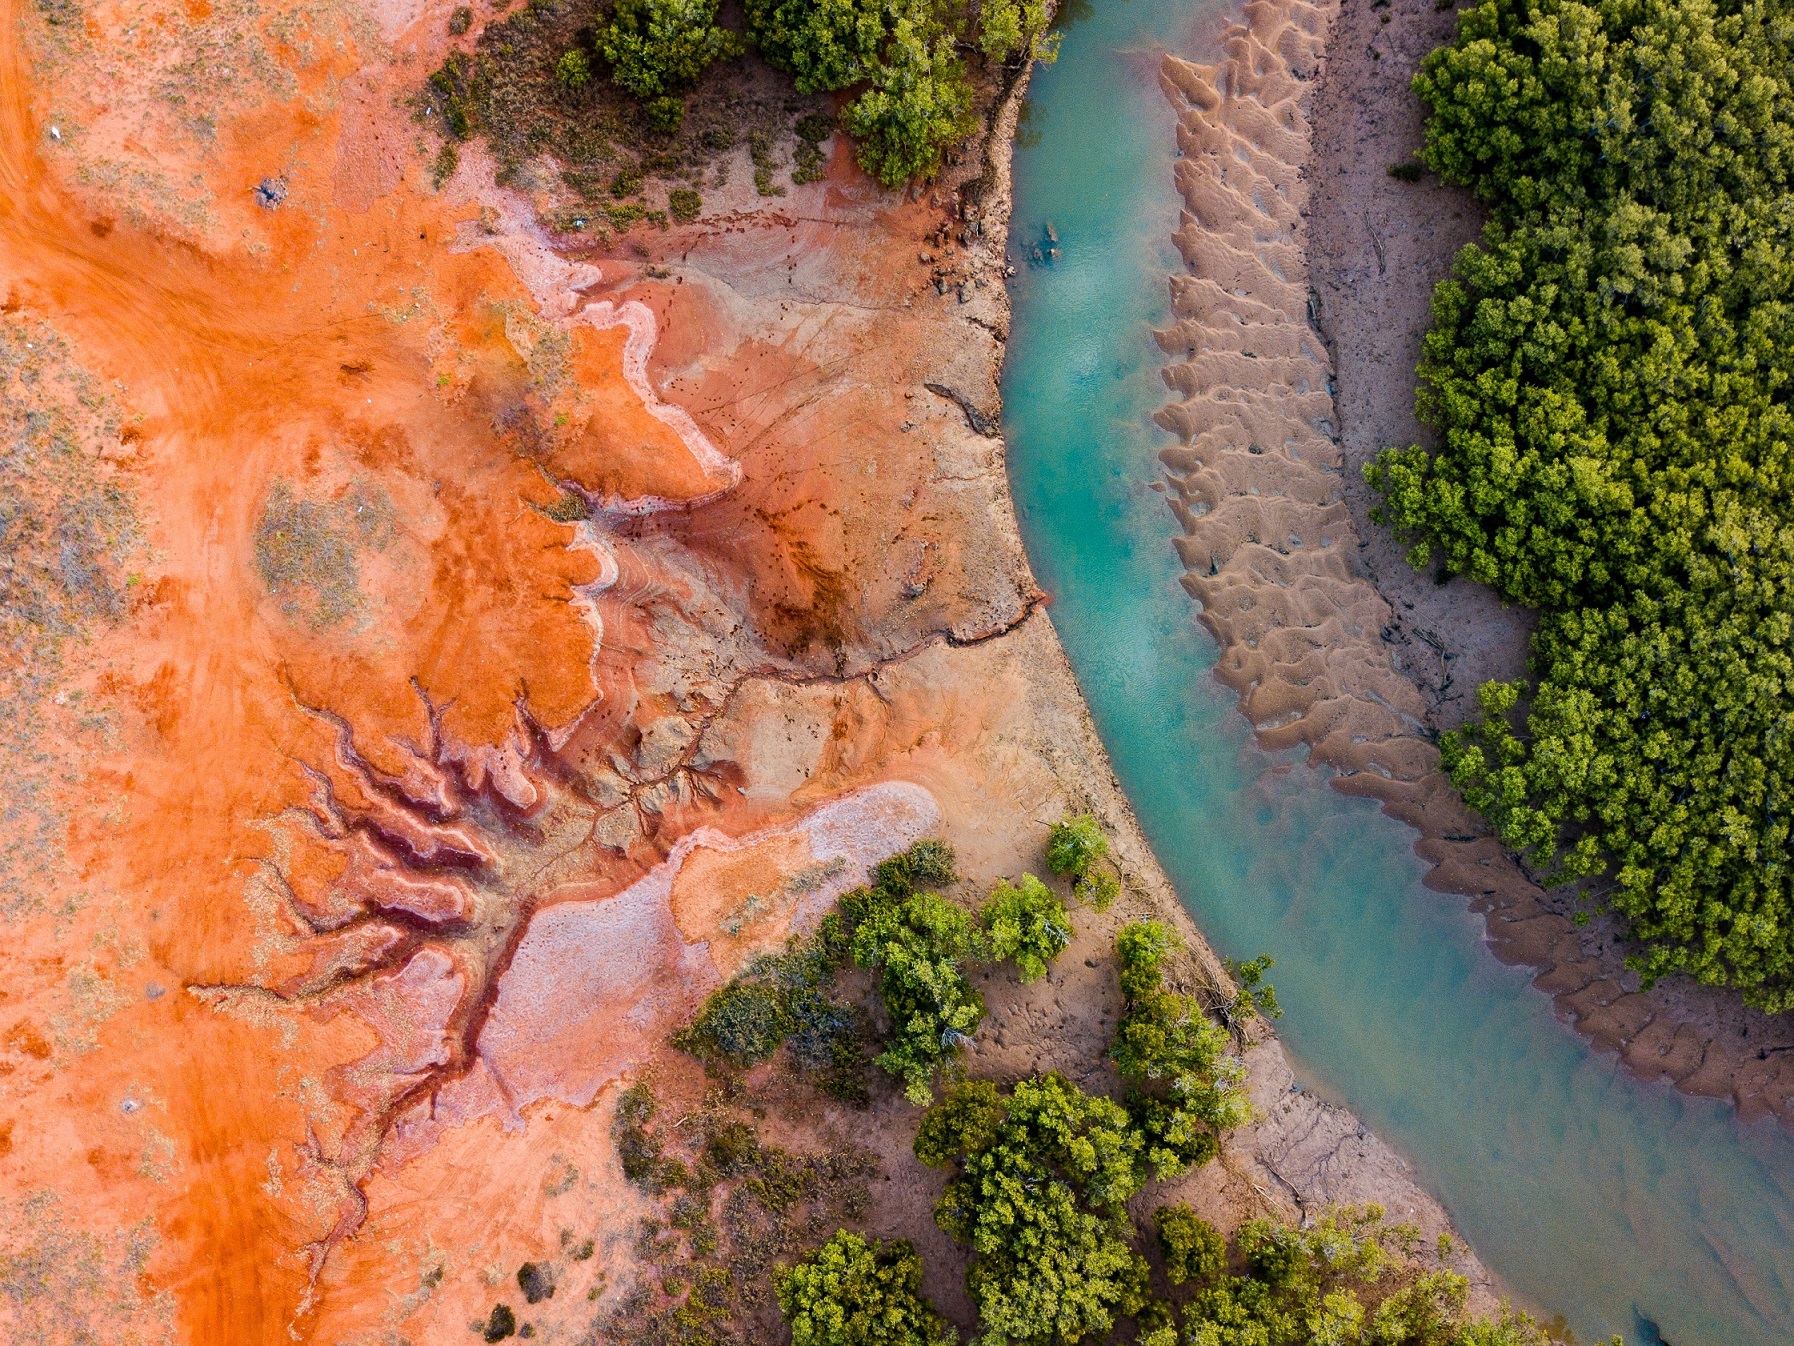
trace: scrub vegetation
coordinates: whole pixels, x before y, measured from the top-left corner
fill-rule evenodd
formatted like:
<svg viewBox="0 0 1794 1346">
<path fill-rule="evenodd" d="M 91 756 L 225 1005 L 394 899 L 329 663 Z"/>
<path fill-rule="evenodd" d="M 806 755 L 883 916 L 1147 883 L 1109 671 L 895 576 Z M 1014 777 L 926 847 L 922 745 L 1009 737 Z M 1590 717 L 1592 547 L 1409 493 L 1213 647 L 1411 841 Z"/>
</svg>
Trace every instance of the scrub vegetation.
<svg viewBox="0 0 1794 1346">
<path fill-rule="evenodd" d="M 1482 687 L 1480 722 L 1443 739 L 1444 763 L 1470 803 L 1551 882 L 1579 881 L 1587 908 L 1618 912 L 1641 946 L 1632 963 L 1648 982 L 1674 972 L 1742 990 L 1747 1003 L 1772 1012 L 1794 1007 L 1794 735 L 1789 732 L 1794 660 L 1794 308 L 1794 210 L 1794 28 L 1785 4 L 1704 0 L 1485 0 L 1461 16 L 1456 40 L 1427 57 L 1414 86 L 1431 111 L 1421 160 L 1448 182 L 1470 186 L 1489 209 L 1489 227 L 1437 288 L 1420 370 L 1422 412 L 1440 432 L 1437 450 L 1387 449 L 1366 473 L 1382 494 L 1380 515 L 1411 542 L 1413 564 L 1471 577 L 1538 611 L 1531 682 Z"/>
<path fill-rule="evenodd" d="M 927 840 L 875 867 L 868 884 L 847 894 L 814 934 L 756 962 L 710 998 L 679 1043 L 725 1074 L 724 1100 L 742 1095 L 732 1069 L 775 1059 L 813 1021 L 854 1014 L 855 991 L 881 1003 L 854 1023 L 895 1083 L 923 1103 L 912 1149 L 919 1162 L 947 1174 L 934 1220 L 967 1251 L 966 1287 L 977 1321 L 968 1339 L 923 1296 L 923 1259 L 908 1240 L 883 1241 L 843 1224 L 824 1239 L 828 1175 L 864 1176 L 844 1159 L 801 1159 L 762 1145 L 750 1124 L 714 1113 L 658 1127 L 652 1097 L 641 1084 L 623 1094 L 614 1115 L 626 1176 L 683 1211 L 708 1193 L 736 1185 L 735 1207 L 776 1214 L 784 1187 L 802 1177 L 812 1217 L 773 1236 L 784 1254 L 769 1278 L 794 1346 L 1059 1346 L 1116 1341 L 1173 1346 L 1545 1346 L 1546 1332 L 1519 1314 L 1478 1321 L 1467 1314 L 1468 1282 L 1449 1266 L 1449 1246 L 1424 1251 L 1413 1227 L 1386 1224 L 1378 1207 L 1320 1212 L 1305 1229 L 1259 1218 L 1228 1239 L 1187 1206 L 1161 1203 L 1143 1229 L 1129 1210 L 1154 1182 L 1180 1177 L 1217 1157 L 1227 1132 L 1250 1118 L 1232 1025 L 1275 1005 L 1256 959 L 1251 992 L 1230 997 L 1203 977 L 1167 925 L 1137 921 L 1117 931 L 1113 957 L 1125 1009 L 1110 1048 L 1113 1088 L 1087 1087 L 1056 1071 L 1003 1082 L 965 1076 L 958 1055 L 987 1012 L 967 973 L 1005 959 L 1025 981 L 1044 974 L 1073 938 L 1067 906 L 1048 883 L 1032 875 L 999 883 L 975 912 L 951 895 L 960 882 L 950 848 Z M 752 1293 L 739 1261 L 751 1224 L 740 1214 L 730 1278 L 709 1318 L 688 1271 L 637 1298 L 660 1313 L 613 1318 L 618 1328 L 684 1324 L 679 1341 L 728 1341 L 727 1319 Z M 1108 841 L 1092 818 L 1074 818 L 1049 834 L 1049 867 L 1075 883 L 1108 862 Z M 676 1261 L 678 1217 L 653 1226 Z M 729 1254 L 693 1239 L 700 1258 L 723 1264 Z M 793 1073 L 814 1085 L 814 1066 Z"/>
<path fill-rule="evenodd" d="M 756 182 L 764 196 L 783 193 L 771 179 L 770 140 L 778 132 L 792 144 L 793 182 L 820 178 L 820 143 L 837 127 L 853 139 L 859 164 L 888 188 L 931 177 L 976 128 L 980 92 L 996 89 L 1027 60 L 1052 59 L 1057 47 L 1044 0 L 877 0 L 746 0 L 743 32 L 720 23 L 718 0 L 532 0 L 525 9 L 485 26 L 472 51 L 455 51 L 430 80 L 419 111 L 449 138 L 434 170 L 438 184 L 455 170 L 454 144 L 480 134 L 491 145 L 503 176 L 514 181 L 538 155 L 551 154 L 571 170 L 566 182 L 575 189 L 599 167 L 626 158 L 665 178 L 684 174 L 693 190 L 692 170 L 729 150 L 745 130 L 765 152 L 755 155 Z M 624 217 L 616 205 L 588 199 L 585 209 L 557 222 L 568 229 L 626 228 L 641 216 Z M 741 60 L 750 53 L 780 75 L 770 85 Z M 457 10 L 450 31 L 462 35 L 470 27 Z M 844 100 L 837 118 L 831 94 Z"/>
</svg>

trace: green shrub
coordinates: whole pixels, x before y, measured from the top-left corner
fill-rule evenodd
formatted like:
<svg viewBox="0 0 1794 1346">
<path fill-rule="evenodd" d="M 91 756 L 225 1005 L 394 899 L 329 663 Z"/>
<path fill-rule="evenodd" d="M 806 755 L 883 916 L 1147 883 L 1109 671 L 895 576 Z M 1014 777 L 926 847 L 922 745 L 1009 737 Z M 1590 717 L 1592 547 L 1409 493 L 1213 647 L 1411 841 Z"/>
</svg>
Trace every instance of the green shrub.
<svg viewBox="0 0 1794 1346">
<path fill-rule="evenodd" d="M 1017 56 L 1049 63 L 1057 58 L 1058 36 L 1049 32 L 1051 16 L 1047 0 L 983 0 L 980 9 L 979 49 L 993 60 L 1005 62 Z"/>
<path fill-rule="evenodd" d="M 1121 886 L 1119 876 L 1106 870 L 1092 870 L 1076 880 L 1074 886 L 1074 896 L 1081 902 L 1099 912 L 1106 911 L 1120 894 Z"/>
<path fill-rule="evenodd" d="M 1259 1015 L 1269 1019 L 1281 1018 L 1282 1012 L 1273 986 L 1264 980 L 1264 974 L 1275 965 L 1275 959 L 1266 953 L 1241 963 L 1226 959 L 1225 966 L 1237 985 L 1237 990 L 1228 1012 L 1233 1020 L 1242 1020 Z"/>
<path fill-rule="evenodd" d="M 737 56 L 743 50 L 739 36 L 715 26 L 718 0 L 617 0 L 610 21 L 599 33 L 598 47 L 611 66 L 614 82 L 642 100 L 658 99 L 696 80 L 712 62 Z"/>
<path fill-rule="evenodd" d="M 1153 1220 L 1168 1279 L 1175 1287 L 1192 1281 L 1200 1283 L 1213 1281 L 1226 1272 L 1228 1259 L 1226 1242 L 1214 1227 L 1183 1205 L 1160 1206 L 1154 1213 Z"/>
<path fill-rule="evenodd" d="M 1794 690 L 1794 478 L 1786 470 L 1794 383 L 1794 266 L 1784 242 L 1794 175 L 1794 33 L 1784 7 L 1671 0 L 1644 6 L 1565 0 L 1488 0 L 1460 13 L 1456 39 L 1425 58 L 1413 88 L 1431 109 L 1421 159 L 1447 182 L 1470 186 L 1489 209 L 1489 226 L 1436 288 L 1420 366 L 1422 413 L 1438 431 L 1438 449 L 1388 448 L 1365 473 L 1416 566 L 1470 577 L 1539 612 L 1530 658 L 1535 683 L 1483 687 L 1481 722 L 1442 741 L 1444 764 L 1471 804 L 1551 882 L 1581 881 L 1591 907 L 1617 911 L 1643 949 L 1631 961 L 1647 982 L 1674 973 L 1743 990 L 1747 1002 L 1771 1013 L 1794 1007 L 1794 740 L 1785 732 Z"/>
<path fill-rule="evenodd" d="M 1034 875 L 1024 874 L 1018 887 L 1000 881 L 980 914 L 989 936 L 991 955 L 998 960 L 1015 960 L 1024 983 L 1044 977 L 1048 964 L 1064 950 L 1074 935 L 1070 918 L 1060 900 Z"/>
<path fill-rule="evenodd" d="M 1147 1143 L 1147 1155 L 1156 1176 L 1162 1179 L 1178 1176 L 1216 1156 L 1222 1134 L 1248 1120 L 1243 1064 L 1229 1052 L 1231 1040 L 1225 1030 L 1208 1019 L 1196 999 L 1165 988 L 1161 963 L 1177 945 L 1171 930 L 1156 921 L 1126 925 L 1117 935 L 1117 952 L 1125 1010 L 1110 1054 L 1120 1074 L 1133 1087 L 1128 1106 Z"/>
<path fill-rule="evenodd" d="M 443 143 L 433 161 L 431 170 L 432 186 L 439 190 L 448 179 L 453 176 L 458 166 L 458 152 L 453 141 L 449 140 Z"/>
<path fill-rule="evenodd" d="M 560 83 L 571 89 L 577 90 L 585 87 L 589 83 L 592 73 L 590 59 L 584 51 L 576 48 L 567 51 L 559 58 L 555 69 L 556 77 Z"/>
<path fill-rule="evenodd" d="M 967 138 L 977 125 L 971 114 L 972 93 L 949 36 L 930 34 L 928 26 L 904 17 L 895 22 L 871 88 L 854 100 L 842 114 L 842 127 L 857 140 L 856 156 L 862 167 L 884 186 L 894 188 L 909 180 L 931 178 L 939 169 L 945 150 Z"/>
<path fill-rule="evenodd" d="M 1184 1307 L 1184 1346 L 1315 1346 L 1319 1343 L 1361 1343 L 1365 1346 L 1549 1346 L 1549 1335 L 1534 1321 L 1505 1307 L 1494 1318 L 1477 1321 L 1466 1316 L 1468 1281 L 1452 1270 L 1420 1266 L 1408 1251 L 1418 1236 L 1410 1226 L 1385 1227 L 1379 1207 L 1327 1210 L 1306 1230 L 1267 1220 L 1250 1221 L 1238 1234 L 1235 1248 L 1247 1267 L 1243 1275 L 1227 1276 L 1225 1244 L 1204 1225 L 1213 1242 L 1204 1239 L 1208 1270 L 1193 1278 L 1207 1282 Z"/>
<path fill-rule="evenodd" d="M 686 110 L 684 98 L 669 94 L 648 99 L 643 105 L 647 121 L 652 129 L 669 135 L 677 132 L 683 125 Z"/>
<path fill-rule="evenodd" d="M 1090 873 L 1095 866 L 1109 855 L 1110 844 L 1094 817 L 1086 813 L 1053 825 L 1049 831 L 1047 858 L 1049 866 L 1054 873 L 1080 879 Z"/>
<path fill-rule="evenodd" d="M 986 1014 L 982 998 L 961 972 L 960 962 L 987 956 L 986 938 L 965 910 L 933 893 L 915 892 L 898 899 L 885 892 L 883 900 L 866 903 L 853 936 L 852 953 L 859 966 L 881 969 L 881 995 L 891 1022 L 890 1039 L 877 1064 L 903 1081 L 907 1097 L 923 1105 L 931 1101 L 934 1074 L 956 1060 Z"/>
<path fill-rule="evenodd" d="M 813 936 L 789 940 L 783 952 L 757 955 L 732 981 L 711 995 L 691 1024 L 673 1037 L 675 1045 L 704 1061 L 742 1069 L 769 1059 L 788 1043 L 794 1066 L 828 1095 L 853 1103 L 866 1101 L 860 1018 L 851 1006 L 834 1001 L 829 992 L 849 953 L 840 921 L 832 913 Z"/>
<path fill-rule="evenodd" d="M 1142 1185 L 1141 1138 L 1121 1106 L 1053 1074 L 1018 1083 L 1006 1099 L 988 1082 L 961 1083 L 925 1116 L 914 1149 L 923 1163 L 955 1170 L 936 1208 L 936 1223 L 975 1250 L 966 1284 L 979 1313 L 981 1342 L 1072 1343 L 1108 1334 L 1118 1317 L 1137 1313 L 1145 1304 L 1147 1266 L 1130 1244 L 1126 1204 Z"/>
<path fill-rule="evenodd" d="M 658 1109 L 652 1093 L 645 1082 L 638 1082 L 619 1096 L 612 1124 L 612 1134 L 624 1175 L 629 1182 L 651 1194 L 659 1193 L 673 1183 L 668 1180 L 675 1176 L 670 1170 L 676 1168 L 683 1171 L 676 1161 L 664 1161 L 662 1144 L 646 1127 Z"/>
<path fill-rule="evenodd" d="M 506 1303 L 495 1304 L 484 1324 L 477 1325 L 485 1342 L 494 1343 L 513 1337 L 517 1326 L 514 1312 Z"/>
<path fill-rule="evenodd" d="M 921 1295 L 922 1260 L 908 1241 L 870 1241 L 843 1229 L 813 1255 L 774 1276 L 779 1307 L 791 1331 L 792 1346 L 946 1346 L 959 1340 L 958 1335 Z"/>
<path fill-rule="evenodd" d="M 882 861 L 873 871 L 874 886 L 887 893 L 902 896 L 922 889 L 937 890 L 955 881 L 957 877 L 956 858 L 952 849 L 946 842 L 935 839 L 925 839 L 914 844 L 906 851 Z"/>
<path fill-rule="evenodd" d="M 792 74 L 799 92 L 809 94 L 838 90 L 869 79 L 886 36 L 886 6 L 873 0 L 746 0 L 747 35 L 769 63 Z"/>
<path fill-rule="evenodd" d="M 471 29 L 474 15 L 471 7 L 463 5 L 455 8 L 451 13 L 448 25 L 448 30 L 452 36 L 462 36 Z"/>
<path fill-rule="evenodd" d="M 776 987 L 754 982 L 735 981 L 712 994 L 691 1026 L 675 1038 L 675 1044 L 702 1058 L 721 1061 L 740 1069 L 770 1058 L 790 1035 L 795 1026 Z"/>
<path fill-rule="evenodd" d="M 674 219 L 683 223 L 697 220 L 702 208 L 702 201 L 699 192 L 689 188 L 677 188 L 668 193 L 668 209 Z"/>
</svg>

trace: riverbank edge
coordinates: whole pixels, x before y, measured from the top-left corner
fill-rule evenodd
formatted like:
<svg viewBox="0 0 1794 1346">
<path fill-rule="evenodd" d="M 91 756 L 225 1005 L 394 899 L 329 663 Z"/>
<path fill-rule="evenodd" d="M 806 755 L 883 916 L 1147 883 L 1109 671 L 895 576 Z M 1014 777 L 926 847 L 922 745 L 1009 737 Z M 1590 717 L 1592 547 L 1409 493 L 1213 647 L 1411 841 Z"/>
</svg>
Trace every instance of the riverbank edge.
<svg viewBox="0 0 1794 1346">
<path fill-rule="evenodd" d="M 1415 828 L 1429 888 L 1470 898 L 1498 959 L 1531 968 L 1562 1019 L 1645 1081 L 1666 1079 L 1684 1093 L 1729 1101 L 1746 1121 L 1772 1114 L 1794 1123 L 1794 1018 L 1747 1011 L 1736 997 L 1676 977 L 1645 991 L 1625 965 L 1627 945 L 1611 918 L 1577 925 L 1572 894 L 1544 892 L 1469 809 L 1439 767 L 1437 735 L 1474 714 L 1474 688 L 1486 679 L 1524 676 L 1529 619 L 1463 578 L 1443 587 L 1408 567 L 1398 544 L 1373 522 L 1361 465 L 1385 445 L 1428 441 L 1413 415 L 1414 369 L 1434 282 L 1481 226 L 1473 202 L 1429 180 L 1418 188 L 1388 174 L 1420 145 L 1421 109 L 1406 86 L 1421 57 L 1451 35 L 1456 13 L 1423 0 L 1315 5 L 1256 0 L 1222 40 L 1228 56 L 1209 68 L 1168 60 L 1164 83 L 1181 119 L 1179 179 L 1188 210 L 1178 238 L 1189 272 L 1172 280 L 1174 324 L 1159 335 L 1175 400 L 1158 418 L 1184 442 L 1163 456 L 1187 587 L 1222 652 L 1216 668 L 1266 749 L 1303 747 L 1341 792 L 1376 799 L 1388 814 Z M 1223 146 L 1252 160 L 1246 184 L 1211 169 Z"/>
<path fill-rule="evenodd" d="M 1411 1164 L 1346 1108 L 1301 1088 L 1277 1034 L 1259 1021 L 1245 1053 L 1255 1120 L 1227 1140 L 1218 1166 L 1228 1179 L 1249 1189 L 1265 1208 L 1306 1220 L 1329 1205 L 1375 1203 L 1419 1227 L 1432 1247 L 1444 1233 L 1457 1238 L 1448 1211 L 1419 1181 Z M 1054 755 L 1053 765 L 1074 811 L 1089 811 L 1103 823 L 1127 887 L 1118 912 L 1127 919 L 1158 919 L 1179 931 L 1208 981 L 1231 991 L 1231 979 L 1161 868 L 1111 763 L 1047 609 L 1041 607 L 1028 620 L 1046 624 L 1050 638 L 1040 643 L 1028 676 L 1041 685 L 1043 702 L 1072 708 L 1077 741 Z M 977 209 L 988 268 L 1002 275 L 1013 205 L 1012 168 L 1015 130 L 1033 72 L 1024 70 L 997 106 L 979 152 Z M 1451 1265 L 1470 1280 L 1473 1306 L 1483 1312 L 1497 1304 L 1505 1291 L 1461 1239 Z M 1012 491 L 1004 489 L 990 523 L 1001 535 L 1001 549 L 1023 551 Z M 998 289 L 1002 323 L 992 329 L 992 379 L 1000 374 L 1011 313 L 1007 287 Z M 1009 445 L 999 437 L 998 450 L 1006 465 Z"/>
</svg>

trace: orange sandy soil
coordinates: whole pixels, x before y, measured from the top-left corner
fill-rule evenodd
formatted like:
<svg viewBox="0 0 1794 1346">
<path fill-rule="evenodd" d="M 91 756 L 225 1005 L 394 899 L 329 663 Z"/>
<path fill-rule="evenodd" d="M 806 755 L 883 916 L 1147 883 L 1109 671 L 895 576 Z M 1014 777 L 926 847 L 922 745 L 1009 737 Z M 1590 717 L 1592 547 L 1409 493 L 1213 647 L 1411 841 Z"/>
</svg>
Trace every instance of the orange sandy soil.
<svg viewBox="0 0 1794 1346">
<path fill-rule="evenodd" d="M 932 686 L 887 696 L 869 675 L 946 637 L 975 641 L 1024 620 L 1034 600 L 1017 548 L 960 526 L 1002 497 L 999 460 L 939 398 L 898 427 L 922 377 L 925 323 L 880 321 L 926 279 L 914 249 L 940 212 L 880 198 L 843 163 L 788 216 L 703 226 L 653 241 L 690 268 L 637 284 L 643 262 L 567 265 L 536 240 L 526 208 L 479 184 L 477 159 L 442 197 L 425 191 L 403 98 L 442 40 L 446 13 L 120 2 L 0 13 L 0 293 L 17 366 L 12 411 L 63 416 L 77 472 L 130 503 L 131 537 L 109 552 L 116 611 L 9 650 L 12 780 L 33 782 L 30 808 L 7 809 L 9 935 L 0 982 L 0 1186 L 11 1198 L 0 1334 L 22 1340 L 338 1341 L 463 1335 L 516 1264 L 569 1228 L 625 1228 L 631 1211 L 594 1098 L 647 1057 L 706 989 L 865 871 L 983 793 L 982 766 L 954 753 L 987 732 L 977 691 L 944 708 Z M 22 451 L 22 507 L 54 515 L 58 480 Z M 793 315 L 796 242 L 808 284 L 857 296 Z M 278 209 L 261 207 L 250 189 L 273 176 L 288 188 Z M 660 403 L 649 374 L 697 418 Z"/>
</svg>

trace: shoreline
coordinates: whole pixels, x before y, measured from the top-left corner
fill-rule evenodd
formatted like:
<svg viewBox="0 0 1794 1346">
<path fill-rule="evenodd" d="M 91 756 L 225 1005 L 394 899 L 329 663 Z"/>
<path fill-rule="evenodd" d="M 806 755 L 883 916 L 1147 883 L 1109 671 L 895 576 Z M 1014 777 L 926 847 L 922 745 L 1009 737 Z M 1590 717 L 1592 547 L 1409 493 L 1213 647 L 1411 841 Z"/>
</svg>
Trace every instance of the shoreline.
<svg viewBox="0 0 1794 1346">
<path fill-rule="evenodd" d="M 1177 239 L 1188 269 L 1171 280 L 1174 324 L 1159 336 L 1173 397 L 1158 419 L 1184 442 L 1162 454 L 1188 590 L 1221 650 L 1216 671 L 1268 750 L 1303 746 L 1341 792 L 1376 799 L 1387 813 L 1415 828 L 1428 888 L 1469 898 L 1498 959 L 1535 969 L 1534 983 L 1578 1032 L 1643 1080 L 1667 1078 L 1682 1092 L 1730 1101 L 1746 1122 L 1770 1114 L 1794 1122 L 1794 1018 L 1747 1011 L 1736 996 L 1673 978 L 1642 992 L 1611 917 L 1576 926 L 1569 895 L 1543 892 L 1470 812 L 1438 767 L 1437 734 L 1465 720 L 1482 681 L 1524 675 L 1528 617 L 1461 576 L 1443 587 L 1414 572 L 1387 531 L 1371 523 L 1361 465 L 1385 445 L 1428 441 L 1413 415 L 1414 365 L 1434 283 L 1481 224 L 1472 200 L 1429 177 L 1410 185 L 1386 173 L 1420 145 L 1421 110 L 1406 86 L 1421 57 L 1452 34 L 1456 14 L 1423 0 L 1307 4 L 1300 0 L 1253 0 L 1227 39 L 1228 59 L 1207 70 L 1168 58 L 1164 83 L 1180 117 L 1178 180 L 1187 214 Z M 1223 169 L 1210 157 L 1226 150 L 1247 163 Z"/>
</svg>

